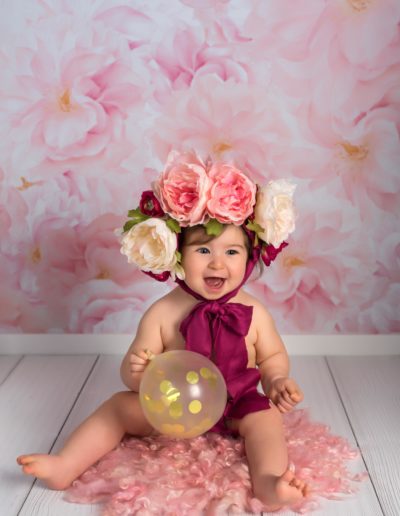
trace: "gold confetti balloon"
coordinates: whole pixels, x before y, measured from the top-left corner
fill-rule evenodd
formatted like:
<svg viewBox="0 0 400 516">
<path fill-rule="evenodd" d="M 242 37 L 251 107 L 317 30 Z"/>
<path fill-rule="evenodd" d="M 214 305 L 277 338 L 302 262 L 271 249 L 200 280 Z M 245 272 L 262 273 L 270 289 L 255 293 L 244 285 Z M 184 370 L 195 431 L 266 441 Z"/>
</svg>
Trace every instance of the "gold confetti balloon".
<svg viewBox="0 0 400 516">
<path fill-rule="evenodd" d="M 156 355 L 148 365 L 143 374 L 139 392 L 140 402 L 145 415 L 151 425 L 162 434 L 177 438 L 191 438 L 202 434 L 211 428 L 221 417 L 225 409 L 227 398 L 226 384 L 220 371 L 209 359 L 198 353 L 184 350 L 175 350 Z"/>
</svg>

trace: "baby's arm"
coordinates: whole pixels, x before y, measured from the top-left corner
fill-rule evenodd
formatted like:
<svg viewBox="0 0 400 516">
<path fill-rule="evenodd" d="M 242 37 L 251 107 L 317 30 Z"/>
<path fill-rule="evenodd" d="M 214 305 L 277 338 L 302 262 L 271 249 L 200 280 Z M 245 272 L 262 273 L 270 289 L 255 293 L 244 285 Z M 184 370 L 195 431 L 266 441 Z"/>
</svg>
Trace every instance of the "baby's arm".
<svg viewBox="0 0 400 516">
<path fill-rule="evenodd" d="M 295 381 L 288 377 L 289 373 L 289 360 L 287 352 L 282 340 L 277 331 L 273 320 L 269 313 L 261 306 L 255 305 L 253 319 L 256 323 L 257 339 L 255 346 L 257 363 L 261 376 L 261 381 L 264 392 L 277 406 L 281 412 L 286 412 L 290 410 L 303 399 L 303 393 Z"/>
<path fill-rule="evenodd" d="M 139 324 L 137 334 L 124 358 L 122 362 L 120 371 L 122 380 L 127 387 L 133 391 L 138 392 L 142 375 L 145 369 L 153 355 L 161 353 L 164 349 L 161 336 L 161 324 L 162 316 L 159 302 L 150 307 L 148 311 L 143 316 Z"/>
</svg>

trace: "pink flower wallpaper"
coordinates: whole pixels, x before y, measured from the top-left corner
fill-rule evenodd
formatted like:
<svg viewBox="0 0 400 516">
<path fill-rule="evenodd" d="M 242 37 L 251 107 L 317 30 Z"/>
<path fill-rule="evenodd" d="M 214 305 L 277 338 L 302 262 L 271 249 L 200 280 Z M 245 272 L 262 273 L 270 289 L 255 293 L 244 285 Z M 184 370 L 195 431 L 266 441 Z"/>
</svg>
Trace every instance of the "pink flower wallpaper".
<svg viewBox="0 0 400 516">
<path fill-rule="evenodd" d="M 399 0 L 96 0 L 73 2 L 62 0 L 3 2 L 0 9 L 0 329 L 1 333 L 134 333 L 142 313 L 157 298 L 167 292 L 173 283 L 158 283 L 130 265 L 120 251 L 114 230 L 123 224 L 128 209 L 138 205 L 141 193 L 158 177 L 170 150 L 197 151 L 201 156 L 234 161 L 237 167 L 246 166 L 257 184 L 287 178 L 297 184 L 295 199 L 298 215 L 288 246 L 262 275 L 246 287 L 267 305 L 281 333 L 400 333 L 400 4 Z"/>
</svg>

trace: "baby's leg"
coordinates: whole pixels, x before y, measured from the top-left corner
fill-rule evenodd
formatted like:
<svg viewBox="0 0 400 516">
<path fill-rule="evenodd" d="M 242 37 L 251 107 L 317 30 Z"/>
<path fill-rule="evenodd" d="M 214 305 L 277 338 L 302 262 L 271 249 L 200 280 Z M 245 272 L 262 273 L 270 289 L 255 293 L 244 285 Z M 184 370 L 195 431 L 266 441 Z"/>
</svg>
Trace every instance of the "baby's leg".
<svg viewBox="0 0 400 516">
<path fill-rule="evenodd" d="M 292 471 L 288 467 L 287 449 L 283 429 L 282 417 L 279 410 L 272 404 L 270 409 L 248 414 L 238 424 L 238 429 L 245 441 L 245 448 L 249 466 L 254 495 L 264 503 L 269 510 L 276 510 L 283 506 L 296 502 L 307 494 L 307 487 L 305 483 L 297 479 Z"/>
<path fill-rule="evenodd" d="M 140 405 L 138 394 L 130 391 L 117 393 L 104 403 L 75 430 L 67 440 L 63 448 L 55 455 L 23 455 L 17 458 L 17 462 L 22 466 L 25 473 L 35 476 L 41 479 L 51 488 L 60 490 L 65 489 L 90 466 L 112 449 L 120 442 L 125 433 L 140 436 L 151 435 L 152 428 L 145 418 Z"/>
</svg>

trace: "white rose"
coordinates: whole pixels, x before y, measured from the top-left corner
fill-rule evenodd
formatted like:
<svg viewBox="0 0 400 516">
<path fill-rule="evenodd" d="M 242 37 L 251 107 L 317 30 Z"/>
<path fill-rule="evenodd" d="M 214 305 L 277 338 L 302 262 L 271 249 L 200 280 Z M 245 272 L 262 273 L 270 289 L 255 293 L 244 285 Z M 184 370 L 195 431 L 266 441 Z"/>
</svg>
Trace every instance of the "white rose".
<svg viewBox="0 0 400 516">
<path fill-rule="evenodd" d="M 292 183 L 284 179 L 274 181 L 270 181 L 266 186 L 259 189 L 254 212 L 255 218 L 255 222 L 264 230 L 257 235 L 267 243 L 272 245 L 277 248 L 295 229 L 295 212 L 293 204 L 293 196 L 296 186 Z"/>
<path fill-rule="evenodd" d="M 122 236 L 121 243 L 121 253 L 127 257 L 129 263 L 133 263 L 146 272 L 151 272 L 155 274 L 159 274 L 166 271 L 170 271 L 174 275 L 176 271 L 179 278 L 180 274 L 180 267 L 177 261 L 177 238 L 175 233 L 169 229 L 165 221 L 158 218 L 150 218 L 135 225 L 126 233 Z"/>
</svg>

